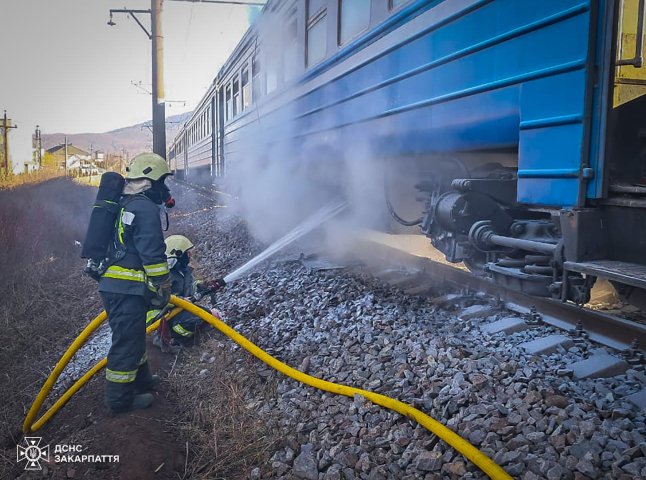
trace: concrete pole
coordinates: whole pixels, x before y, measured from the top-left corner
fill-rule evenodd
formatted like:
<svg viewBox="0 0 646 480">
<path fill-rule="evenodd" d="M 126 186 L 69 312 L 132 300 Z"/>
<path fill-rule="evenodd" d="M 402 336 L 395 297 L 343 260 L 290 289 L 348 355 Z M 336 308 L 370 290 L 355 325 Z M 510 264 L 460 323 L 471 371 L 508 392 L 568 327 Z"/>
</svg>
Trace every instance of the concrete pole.
<svg viewBox="0 0 646 480">
<path fill-rule="evenodd" d="M 8 145 L 8 122 L 6 110 L 4 110 L 3 119 L 4 151 L 3 167 L 3 171 L 4 175 L 9 176 L 9 168 Z"/>
<path fill-rule="evenodd" d="M 163 77 L 163 39 L 161 25 L 162 0 L 151 0 L 151 24 L 152 46 L 152 111 L 153 133 L 153 152 L 161 156 L 166 159 L 165 105 L 165 99 Z"/>
<path fill-rule="evenodd" d="M 67 138 L 68 137 L 64 136 L 64 149 L 65 155 L 64 164 L 64 168 L 65 176 L 67 176 L 67 172 L 68 152 L 68 143 Z"/>
</svg>

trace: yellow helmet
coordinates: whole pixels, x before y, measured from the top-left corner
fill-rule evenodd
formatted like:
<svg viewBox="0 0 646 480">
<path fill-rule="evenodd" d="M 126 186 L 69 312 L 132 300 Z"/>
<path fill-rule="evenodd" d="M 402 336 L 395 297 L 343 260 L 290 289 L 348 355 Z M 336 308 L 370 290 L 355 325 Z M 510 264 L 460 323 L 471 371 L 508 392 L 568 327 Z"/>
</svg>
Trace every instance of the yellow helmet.
<svg viewBox="0 0 646 480">
<path fill-rule="evenodd" d="M 135 156 L 132 160 L 128 167 L 126 167 L 126 174 L 125 178 L 131 180 L 146 178 L 155 181 L 162 179 L 168 175 L 172 175 L 167 163 L 161 156 L 154 153 L 143 153 Z"/>
<path fill-rule="evenodd" d="M 194 247 L 192 243 L 187 237 L 180 235 L 172 235 L 165 239 L 166 247 L 166 257 L 170 259 L 171 258 L 179 258 L 185 253 Z"/>
</svg>

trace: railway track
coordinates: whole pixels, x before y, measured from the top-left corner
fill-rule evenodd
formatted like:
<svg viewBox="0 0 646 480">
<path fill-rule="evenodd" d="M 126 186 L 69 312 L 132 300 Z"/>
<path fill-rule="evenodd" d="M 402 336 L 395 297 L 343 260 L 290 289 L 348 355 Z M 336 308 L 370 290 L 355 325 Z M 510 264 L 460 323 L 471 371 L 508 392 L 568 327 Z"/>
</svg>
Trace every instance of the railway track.
<svg viewBox="0 0 646 480">
<path fill-rule="evenodd" d="M 367 258 L 376 257 L 388 264 L 398 264 L 415 271 L 419 275 L 418 282 L 427 283 L 429 287 L 438 283 L 443 283 L 459 289 L 466 289 L 483 293 L 498 298 L 510 310 L 522 314 L 533 314 L 536 320 L 587 337 L 596 342 L 619 351 L 636 350 L 646 354 L 646 325 L 587 308 L 546 298 L 530 296 L 495 283 L 483 276 L 478 276 L 464 270 L 424 257 L 412 254 L 379 241 L 373 236 L 362 241 L 368 252 Z M 420 293 L 424 291 L 423 284 Z"/>
<path fill-rule="evenodd" d="M 398 265 L 416 273 L 416 279 L 410 284 L 414 292 L 420 294 L 431 291 L 431 287 L 443 284 L 459 289 L 464 289 L 483 293 L 491 296 L 502 302 L 507 310 L 522 315 L 534 323 L 542 323 L 556 327 L 574 335 L 589 339 L 601 345 L 609 347 L 636 361 L 636 357 L 643 357 L 646 353 L 646 325 L 597 310 L 574 305 L 547 298 L 531 296 L 495 283 L 485 276 L 478 276 L 464 269 L 453 266 L 440 261 L 441 256 L 430 257 L 407 251 L 405 246 L 398 246 L 385 239 L 398 237 L 391 235 L 368 232 L 359 239 L 360 246 L 357 250 L 363 252 L 361 260 L 372 267 L 376 271 L 385 265 Z M 177 183 L 196 192 L 212 201 L 222 199 L 222 195 L 232 199 L 234 197 L 230 194 L 208 187 L 196 185 L 182 180 L 172 179 Z M 423 242 L 429 243 L 424 237 Z M 211 205 L 206 210 L 215 206 Z"/>
<path fill-rule="evenodd" d="M 173 177 L 171 181 L 179 185 L 187 188 L 192 190 L 198 194 L 210 200 L 220 200 L 224 197 L 225 198 L 234 198 L 234 195 L 218 190 L 214 185 L 206 186 L 198 185 Z"/>
<path fill-rule="evenodd" d="M 434 303 L 450 308 L 454 304 L 458 320 L 472 323 L 474 327 L 489 335 L 500 333 L 510 336 L 515 333 L 533 329 L 533 340 L 516 345 L 528 353 L 538 355 L 548 355 L 582 345 L 587 358 L 570 364 L 561 369 L 561 375 L 577 378 L 589 378 L 606 377 L 622 374 L 630 368 L 643 369 L 645 365 L 646 339 L 646 325 L 597 310 L 545 298 L 530 296 L 497 284 L 483 276 L 478 276 L 466 270 L 442 263 L 433 258 L 411 252 L 406 246 L 397 245 L 396 236 L 372 232 L 362 236 L 359 241 L 362 260 L 375 276 L 411 295 L 432 296 L 440 285 L 453 292 L 433 299 Z M 641 390 L 629 399 L 641 408 L 646 408 L 646 384 Z M 472 303 L 475 298 L 477 303 L 464 307 L 459 306 L 466 300 Z M 598 346 L 608 347 L 611 352 Z M 392 269 L 393 264 L 400 269 Z"/>
</svg>

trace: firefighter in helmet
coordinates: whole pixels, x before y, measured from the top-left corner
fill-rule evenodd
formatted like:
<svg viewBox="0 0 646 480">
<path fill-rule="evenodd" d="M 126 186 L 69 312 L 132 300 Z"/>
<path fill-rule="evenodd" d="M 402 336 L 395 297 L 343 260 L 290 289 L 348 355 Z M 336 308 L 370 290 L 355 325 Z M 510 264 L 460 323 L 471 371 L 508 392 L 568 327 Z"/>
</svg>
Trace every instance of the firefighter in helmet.
<svg viewBox="0 0 646 480">
<path fill-rule="evenodd" d="M 166 256 L 170 272 L 172 287 L 172 294 L 183 297 L 198 297 L 205 294 L 214 292 L 224 286 L 224 281 L 220 279 L 208 282 L 200 282 L 195 280 L 190 262 L 190 251 L 194 248 L 194 244 L 186 237 L 182 235 L 172 235 L 165 240 L 166 248 Z M 186 311 L 182 311 L 169 321 L 170 334 L 175 345 L 184 347 L 194 340 L 196 332 L 205 324 L 200 318 Z M 147 325 L 158 317 L 160 310 L 150 310 L 147 315 Z M 161 339 L 157 336 L 154 341 L 156 345 L 161 346 Z"/>
<path fill-rule="evenodd" d="M 107 357 L 106 380 L 106 403 L 113 413 L 120 413 L 149 407 L 154 399 L 150 391 L 159 381 L 159 377 L 151 374 L 147 361 L 145 336 L 146 314 L 150 307 L 161 308 L 168 303 L 171 293 L 170 273 L 165 253 L 165 246 L 159 208 L 164 203 L 168 206 L 174 202 L 164 182 L 171 173 L 165 160 L 157 154 L 145 153 L 134 157 L 127 169 L 126 180 L 120 201 L 114 237 L 109 249 L 108 266 L 99 279 L 99 290 L 107 313 L 112 335 L 112 343 Z"/>
</svg>

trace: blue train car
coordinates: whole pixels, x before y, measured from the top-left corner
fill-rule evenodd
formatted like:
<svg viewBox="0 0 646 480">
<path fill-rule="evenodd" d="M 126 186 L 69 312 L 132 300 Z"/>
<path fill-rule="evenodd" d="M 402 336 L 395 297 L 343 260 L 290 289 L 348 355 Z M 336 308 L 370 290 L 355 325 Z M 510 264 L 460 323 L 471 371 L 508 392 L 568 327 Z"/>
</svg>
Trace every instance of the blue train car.
<svg viewBox="0 0 646 480">
<path fill-rule="evenodd" d="M 201 141 L 211 141 L 211 158 L 195 139 L 176 168 L 189 172 L 193 165 L 205 165 L 215 177 L 235 170 L 251 157 L 279 155 L 326 168 L 338 177 L 357 151 L 373 160 L 375 167 L 400 179 L 392 184 L 416 184 L 417 195 L 425 198 L 416 221 L 404 222 L 387 197 L 388 206 L 395 218 L 407 225 L 416 223 L 451 262 L 464 262 L 475 270 L 485 270 L 498 281 L 527 292 L 585 303 L 597 275 L 622 284 L 622 292 L 639 297 L 646 286 L 645 167 L 646 107 L 642 61 L 644 0 L 396 0 L 270 0 L 216 77 L 195 117 L 209 104 L 212 118 Z M 632 89 L 629 95 L 620 94 L 628 83 Z"/>
</svg>

